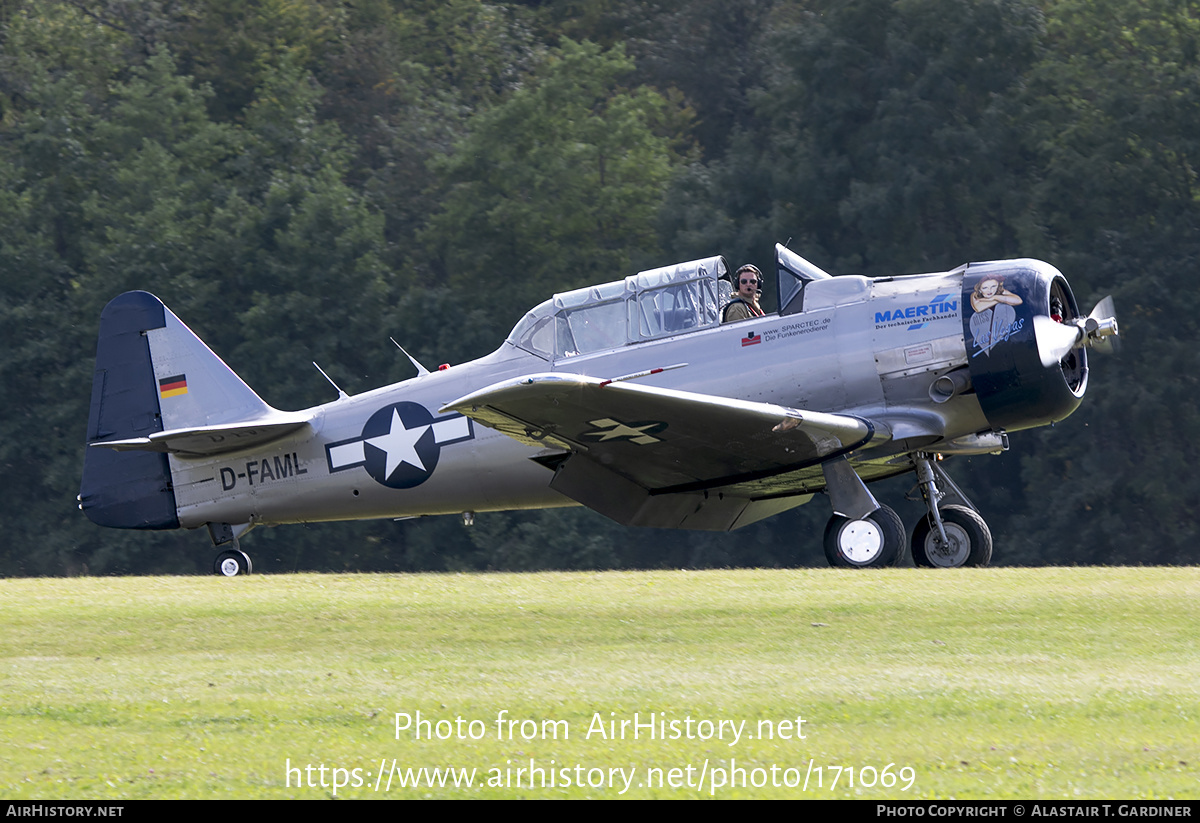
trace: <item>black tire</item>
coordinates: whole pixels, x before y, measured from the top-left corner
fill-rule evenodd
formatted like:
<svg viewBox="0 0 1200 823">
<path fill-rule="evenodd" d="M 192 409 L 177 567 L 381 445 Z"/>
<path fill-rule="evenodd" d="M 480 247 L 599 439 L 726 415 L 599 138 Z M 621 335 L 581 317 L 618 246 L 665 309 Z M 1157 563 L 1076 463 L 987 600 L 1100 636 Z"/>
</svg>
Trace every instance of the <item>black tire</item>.
<svg viewBox="0 0 1200 823">
<path fill-rule="evenodd" d="M 852 520 L 840 515 L 834 515 L 828 522 L 824 536 L 824 544 L 827 560 L 834 568 L 880 568 L 894 566 L 902 560 L 904 552 L 905 532 L 902 522 L 897 514 L 887 506 L 882 506 L 862 520 Z"/>
<path fill-rule="evenodd" d="M 993 549 L 993 539 L 989 527 L 978 513 L 967 507 L 950 505 L 939 510 L 950 545 L 946 548 L 938 545 L 936 529 L 928 514 L 919 521 L 913 530 L 911 545 L 914 563 L 918 566 L 939 568 L 984 567 L 990 563 Z"/>
<path fill-rule="evenodd" d="M 240 550 L 226 550 L 219 554 L 214 563 L 214 573 L 220 576 L 233 577 L 252 573 L 252 564 L 248 556 Z"/>
</svg>

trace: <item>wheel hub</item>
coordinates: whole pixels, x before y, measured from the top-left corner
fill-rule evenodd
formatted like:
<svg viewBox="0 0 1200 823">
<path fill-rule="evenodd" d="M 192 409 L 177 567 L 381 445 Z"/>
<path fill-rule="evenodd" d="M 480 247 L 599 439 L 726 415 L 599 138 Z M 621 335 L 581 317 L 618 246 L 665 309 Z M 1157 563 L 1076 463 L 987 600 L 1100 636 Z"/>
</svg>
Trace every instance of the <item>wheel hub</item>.
<svg viewBox="0 0 1200 823">
<path fill-rule="evenodd" d="M 839 544 L 846 559 L 855 564 L 866 564 L 878 557 L 884 547 L 884 539 L 882 531 L 876 524 L 868 520 L 861 520 L 848 522 L 839 534 Z"/>
<path fill-rule="evenodd" d="M 227 557 L 221 561 L 219 568 L 222 575 L 230 577 L 236 576 L 240 573 L 240 568 L 236 559 L 232 557 Z"/>
<path fill-rule="evenodd" d="M 947 543 L 942 543 L 935 531 L 927 537 L 927 554 L 930 561 L 935 565 L 947 568 L 962 566 L 967 560 L 970 552 L 971 544 L 970 538 L 965 529 L 956 523 L 944 522 L 944 527 L 947 539 Z"/>
</svg>

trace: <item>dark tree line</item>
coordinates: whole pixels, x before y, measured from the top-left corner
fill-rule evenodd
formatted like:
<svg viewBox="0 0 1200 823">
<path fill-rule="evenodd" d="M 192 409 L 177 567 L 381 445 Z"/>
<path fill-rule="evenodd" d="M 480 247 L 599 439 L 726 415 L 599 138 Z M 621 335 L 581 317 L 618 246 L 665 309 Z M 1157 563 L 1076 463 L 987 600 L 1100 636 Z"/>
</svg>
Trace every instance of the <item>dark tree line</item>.
<svg viewBox="0 0 1200 823">
<path fill-rule="evenodd" d="M 389 334 L 425 362 L 460 362 L 494 349 L 523 310 L 556 292 L 684 259 L 720 254 L 769 268 L 772 243 L 783 240 L 830 271 L 875 274 L 943 270 L 971 260 L 1034 255 L 1061 267 L 1084 304 L 1114 293 L 1127 345 L 1120 359 L 1095 359 L 1085 406 L 1058 427 L 1015 435 L 1009 455 L 949 463 L 994 527 L 998 563 L 1193 563 L 1197 512 L 1195 342 L 1198 299 L 1190 286 L 1200 255 L 1196 162 L 1200 132 L 1200 3 L 1183 0 L 751 0 L 610 0 L 583 4 L 447 0 L 147 0 L 0 0 L 0 364 L 4 540 L 0 574 L 203 572 L 211 560 L 205 535 L 105 531 L 75 510 L 99 309 L 121 290 L 154 290 L 273 406 L 295 409 L 331 399 L 314 359 L 353 393 L 412 375 Z M 823 564 L 818 544 L 827 508 L 820 502 L 729 535 L 625 529 L 585 510 L 481 515 L 470 529 L 453 518 L 255 530 L 246 543 L 263 569 L 511 569 Z M 892 501 L 908 489 L 899 479 L 879 492 Z"/>
</svg>

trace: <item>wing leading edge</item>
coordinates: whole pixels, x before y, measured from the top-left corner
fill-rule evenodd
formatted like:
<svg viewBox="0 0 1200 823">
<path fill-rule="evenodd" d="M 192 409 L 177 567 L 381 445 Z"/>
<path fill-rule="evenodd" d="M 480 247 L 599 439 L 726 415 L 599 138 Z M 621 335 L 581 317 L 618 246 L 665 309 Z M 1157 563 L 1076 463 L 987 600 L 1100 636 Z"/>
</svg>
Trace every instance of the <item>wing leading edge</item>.
<svg viewBox="0 0 1200 823">
<path fill-rule="evenodd" d="M 571 453 L 557 468 L 552 488 L 624 524 L 728 530 L 805 502 L 812 496 L 796 490 L 773 493 L 768 500 L 736 487 L 768 478 L 817 467 L 881 437 L 872 422 L 855 416 L 804 411 L 777 405 L 598 379 L 581 375 L 548 373 L 529 375 L 495 384 L 450 403 L 441 411 L 456 411 L 527 444 L 556 447 Z"/>
</svg>

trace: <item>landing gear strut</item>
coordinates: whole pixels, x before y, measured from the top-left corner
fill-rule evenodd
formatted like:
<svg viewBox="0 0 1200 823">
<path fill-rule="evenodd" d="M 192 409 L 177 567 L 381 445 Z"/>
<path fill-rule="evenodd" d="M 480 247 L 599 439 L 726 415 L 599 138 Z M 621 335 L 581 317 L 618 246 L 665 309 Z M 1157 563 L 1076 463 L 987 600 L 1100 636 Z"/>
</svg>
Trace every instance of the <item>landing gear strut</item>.
<svg viewBox="0 0 1200 823">
<path fill-rule="evenodd" d="M 918 522 L 913 532 L 911 544 L 914 563 L 918 566 L 948 568 L 967 566 L 987 566 L 991 559 L 993 544 L 990 529 L 962 492 L 931 458 L 931 454 L 919 452 L 914 455 L 914 462 L 922 497 L 929 513 Z M 954 500 L 953 504 L 942 505 L 944 500 Z"/>
</svg>

